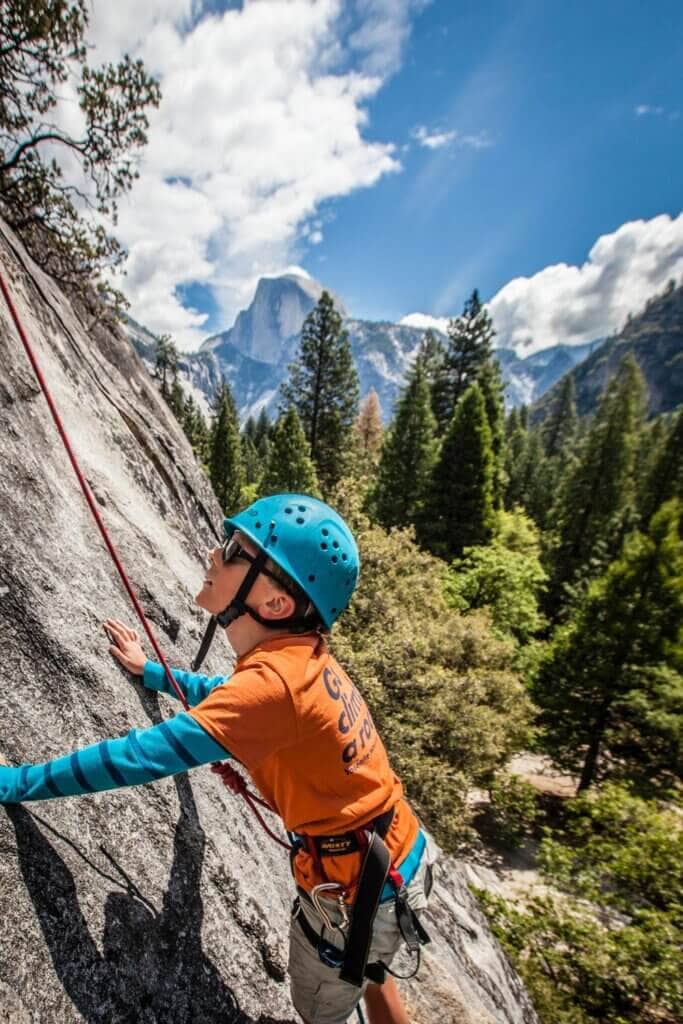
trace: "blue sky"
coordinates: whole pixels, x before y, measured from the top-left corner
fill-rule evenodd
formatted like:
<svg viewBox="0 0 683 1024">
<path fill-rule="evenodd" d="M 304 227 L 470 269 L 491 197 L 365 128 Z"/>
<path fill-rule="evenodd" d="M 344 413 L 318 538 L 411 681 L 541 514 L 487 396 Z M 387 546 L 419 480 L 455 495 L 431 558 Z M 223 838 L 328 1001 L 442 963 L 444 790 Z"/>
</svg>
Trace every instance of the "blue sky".
<svg viewBox="0 0 683 1024">
<path fill-rule="evenodd" d="M 414 146 L 402 158 L 404 171 L 335 204 L 324 247 L 304 264 L 316 275 L 329 277 L 354 310 L 374 318 L 397 318 L 414 309 L 444 315 L 459 310 L 468 291 L 476 285 L 489 298 L 513 277 L 532 274 L 551 263 L 582 264 L 596 238 L 630 221 L 666 212 L 676 216 L 683 207 L 683 4 L 673 3 L 598 3 L 432 3 L 415 20 L 403 67 L 371 103 L 369 137 L 407 141 L 416 125 L 490 139 L 490 147 L 476 150 L 452 143 L 434 151 Z M 636 113 L 645 104 L 654 112 Z"/>
<path fill-rule="evenodd" d="M 196 348 L 207 334 L 229 327 L 237 311 L 248 303 L 259 275 L 298 265 L 341 296 L 353 317 L 397 320 L 415 312 L 439 318 L 458 313 L 470 289 L 477 286 L 491 309 L 502 342 L 529 352 L 560 341 L 575 343 L 613 330 L 671 277 L 683 278 L 683 4 L 665 0 L 650 5 L 634 2 L 459 2 L 451 0 L 258 0 L 241 4 L 184 0 L 122 0 L 115 5 L 93 0 L 93 42 L 102 58 L 128 51 L 141 56 L 161 81 L 164 100 L 152 119 L 140 180 L 122 206 L 118 232 L 131 253 L 124 286 L 135 317 L 155 331 L 170 331 L 183 348 Z"/>
</svg>

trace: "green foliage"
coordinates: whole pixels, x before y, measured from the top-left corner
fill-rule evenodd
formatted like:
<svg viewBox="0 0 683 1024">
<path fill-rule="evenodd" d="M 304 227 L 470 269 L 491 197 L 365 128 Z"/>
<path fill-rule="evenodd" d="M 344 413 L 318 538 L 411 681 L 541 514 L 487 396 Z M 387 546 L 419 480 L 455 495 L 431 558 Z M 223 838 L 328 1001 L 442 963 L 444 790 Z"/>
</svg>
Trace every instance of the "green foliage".
<svg viewBox="0 0 683 1024">
<path fill-rule="evenodd" d="M 645 482 L 639 504 L 642 520 L 646 524 L 662 503 L 672 498 L 683 498 L 683 408 L 675 418 L 659 448 L 655 450 L 655 455 Z"/>
<path fill-rule="evenodd" d="M 540 816 L 537 791 L 528 783 L 514 774 L 499 773 L 489 789 L 496 838 L 508 847 L 518 847 L 528 838 Z"/>
<path fill-rule="evenodd" d="M 154 377 L 160 381 L 160 391 L 166 402 L 170 402 L 172 384 L 177 375 L 178 353 L 174 342 L 169 334 L 164 334 L 155 338 L 155 349 L 154 354 L 155 360 Z"/>
<path fill-rule="evenodd" d="M 679 812 L 634 795 L 623 785 L 604 785 L 597 795 L 585 794 L 568 804 L 564 826 L 548 833 L 541 846 L 541 867 L 562 888 L 592 901 L 615 909 L 627 915 L 644 911 L 671 911 L 683 916 L 683 824 Z"/>
<path fill-rule="evenodd" d="M 258 489 L 261 495 L 266 495 L 287 492 L 302 493 L 319 496 L 318 482 L 314 465 L 308 453 L 308 445 L 298 416 L 295 408 L 291 407 L 280 415 L 272 430 L 269 454 Z"/>
<path fill-rule="evenodd" d="M 482 391 L 491 435 L 491 443 L 493 459 L 493 503 L 496 510 L 502 508 L 506 484 L 505 475 L 505 437 L 504 388 L 499 363 L 491 357 L 480 370 L 477 381 Z"/>
<path fill-rule="evenodd" d="M 636 453 L 644 418 L 644 381 L 633 357 L 627 357 L 606 393 L 597 416 L 584 442 L 577 461 L 569 465 L 553 515 L 557 528 L 557 541 L 553 549 L 548 609 L 554 617 L 567 599 L 567 587 L 596 576 L 619 550 L 628 518 L 634 506 L 634 478 Z"/>
<path fill-rule="evenodd" d="M 119 63 L 90 67 L 85 39 L 89 16 L 88 4 L 83 0 L 0 0 L 0 212 L 20 237 L 36 262 L 64 284 L 80 284 L 95 272 L 124 258 L 117 240 L 107 234 L 99 218 L 104 215 L 115 221 L 117 199 L 129 189 L 137 176 L 136 157 L 146 142 L 147 108 L 159 106 L 160 92 L 157 82 L 148 76 L 142 63 L 125 56 Z M 62 88 L 67 81 L 74 82 L 83 126 L 70 133 L 55 116 Z M 67 181 L 62 167 L 77 163 L 80 180 Z"/>
<path fill-rule="evenodd" d="M 548 832 L 542 844 L 542 864 L 546 882 L 555 886 L 547 895 L 525 900 L 522 907 L 484 893 L 477 893 L 497 935 L 507 950 L 530 991 L 542 1024 L 676 1024 L 683 1014 L 683 977 L 680 966 L 683 895 L 683 833 L 680 814 L 635 797 L 622 787 L 608 786 L 600 794 L 581 797 L 570 804 L 563 828 Z"/>
<path fill-rule="evenodd" d="M 200 408 L 190 394 L 185 401 L 182 423 L 184 431 L 191 445 L 196 458 L 200 465 L 206 467 L 209 456 L 209 431 L 205 420 Z"/>
<path fill-rule="evenodd" d="M 683 690 L 683 542 L 679 536 L 680 503 L 676 500 L 666 503 L 653 518 L 648 535 L 635 532 L 628 537 L 622 553 L 603 576 L 593 583 L 572 624 L 558 630 L 535 680 L 533 695 L 542 709 L 541 718 L 549 751 L 560 766 L 574 772 L 581 770 L 581 789 L 590 785 L 597 776 L 634 772 L 644 767 L 653 779 L 672 770 L 681 773 Z"/>
<path fill-rule="evenodd" d="M 490 545 L 465 548 L 463 557 L 453 562 L 447 574 L 445 588 L 446 598 L 451 606 L 462 611 L 487 607 L 491 614 L 493 623 L 503 636 L 512 637 L 520 644 L 528 643 L 544 624 L 544 619 L 539 612 L 538 597 L 547 577 L 541 565 L 538 535 L 534 525 L 521 511 L 499 514 L 500 532 Z"/>
<path fill-rule="evenodd" d="M 547 416 L 542 425 L 542 433 L 546 455 L 550 458 L 561 458 L 570 450 L 576 436 L 578 423 L 577 419 L 575 382 L 572 374 L 567 374 L 562 380 L 561 385 L 553 396 Z"/>
<path fill-rule="evenodd" d="M 246 484 L 258 484 L 263 471 L 263 465 L 257 448 L 253 438 L 253 433 L 247 433 L 245 429 L 242 434 L 241 439 L 242 461 L 244 469 Z"/>
<path fill-rule="evenodd" d="M 421 520 L 425 498 L 436 456 L 435 422 L 431 409 L 428 382 L 422 363 L 419 358 L 398 401 L 394 420 L 384 442 L 378 467 L 376 483 L 370 502 L 374 514 L 384 526 L 415 524 Z"/>
<path fill-rule="evenodd" d="M 358 405 L 359 384 L 347 334 L 342 327 L 342 321 L 328 292 L 323 291 L 317 305 L 306 318 L 302 329 L 299 354 L 289 368 L 290 378 L 281 388 L 285 403 L 293 406 L 299 415 L 322 488 L 326 493 L 345 473 L 347 456 L 351 449 L 351 432 Z"/>
<path fill-rule="evenodd" d="M 433 552 L 447 559 L 460 557 L 466 547 L 486 544 L 492 537 L 495 525 L 493 502 L 493 483 L 494 469 L 490 430 L 483 396 L 478 384 L 473 384 L 459 401 L 445 437 L 433 472 L 420 536 Z"/>
<path fill-rule="evenodd" d="M 447 430 L 457 404 L 468 388 L 478 380 L 480 374 L 491 358 L 493 338 L 495 334 L 490 316 L 481 302 L 476 288 L 465 303 L 462 316 L 450 320 L 448 328 L 449 341 L 442 367 L 436 371 L 434 383 L 435 393 L 435 410 L 439 435 Z"/>
<path fill-rule="evenodd" d="M 234 514 L 240 507 L 240 495 L 245 482 L 242 461 L 239 425 L 235 404 L 228 384 L 224 380 L 217 395 L 216 404 L 216 415 L 211 428 L 209 451 L 209 474 L 214 491 L 225 515 Z"/>
<path fill-rule="evenodd" d="M 468 813 L 464 798 L 470 785 L 488 785 L 497 769 L 528 741 L 531 706 L 520 681 L 510 669 L 513 648 L 493 635 L 486 614 L 474 612 L 466 617 L 448 608 L 442 595 L 444 564 L 417 547 L 411 529 L 396 529 L 388 533 L 361 514 L 357 496 L 345 480 L 332 497 L 333 503 L 347 518 L 359 541 L 362 569 L 357 594 L 333 633 L 333 647 L 366 698 L 394 765 L 411 798 L 444 843 L 454 848 L 466 832 Z"/>
</svg>

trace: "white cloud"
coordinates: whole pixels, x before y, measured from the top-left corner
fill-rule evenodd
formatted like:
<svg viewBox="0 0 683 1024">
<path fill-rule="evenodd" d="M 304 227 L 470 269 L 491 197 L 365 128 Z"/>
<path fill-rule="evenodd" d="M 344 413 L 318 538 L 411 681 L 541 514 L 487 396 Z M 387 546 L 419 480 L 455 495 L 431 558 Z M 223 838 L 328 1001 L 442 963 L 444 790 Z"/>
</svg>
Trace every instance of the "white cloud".
<svg viewBox="0 0 683 1024">
<path fill-rule="evenodd" d="M 154 330 L 172 333 L 181 348 L 197 348 L 203 337 L 201 314 L 184 307 L 175 290 L 196 280 L 211 289 L 226 324 L 251 297 L 257 277 L 301 258 L 307 246 L 321 243 L 320 204 L 376 183 L 383 176 L 401 169 L 394 145 L 366 140 L 367 104 L 398 65 L 413 14 L 424 6 L 423 0 L 356 0 L 352 22 L 343 0 L 246 0 L 241 8 L 201 17 L 194 0 L 121 0 L 116 4 L 94 0 L 92 22 L 93 59 L 116 59 L 123 51 L 143 58 L 148 69 L 160 78 L 163 96 L 160 108 L 151 115 L 148 145 L 140 162 L 140 179 L 120 205 L 116 234 L 131 252 L 126 277 L 121 284 L 131 303 L 133 316 Z"/>
<path fill-rule="evenodd" d="M 559 343 L 573 345 L 605 336 L 622 327 L 629 313 L 637 313 L 651 296 L 664 288 L 670 279 L 683 280 L 683 213 L 674 218 L 663 214 L 648 221 L 641 220 L 625 223 L 614 232 L 598 238 L 581 266 L 558 264 L 547 267 L 531 277 L 514 279 L 502 288 L 488 304 L 497 333 L 496 345 L 514 348 L 520 356 L 527 355 Z"/>
<path fill-rule="evenodd" d="M 457 134 L 454 130 L 445 132 L 443 131 L 436 131 L 430 132 L 425 125 L 420 125 L 413 131 L 413 136 L 421 147 L 432 149 L 438 149 L 449 144 L 455 139 Z"/>
<path fill-rule="evenodd" d="M 425 330 L 430 329 L 439 331 L 444 334 L 446 334 L 449 321 L 448 317 L 440 318 L 421 313 L 413 313 L 405 316 L 399 320 L 399 324 Z"/>
<path fill-rule="evenodd" d="M 478 150 L 492 147 L 493 143 L 487 132 L 483 131 L 473 134 L 461 134 L 455 130 L 445 131 L 436 129 L 432 131 L 423 125 L 419 125 L 412 131 L 412 136 L 421 147 L 433 150 L 440 149 L 453 143 L 460 147 Z"/>
<path fill-rule="evenodd" d="M 639 104 L 634 109 L 634 113 L 639 117 L 650 115 L 660 115 L 664 113 L 664 108 L 661 106 L 654 106 L 646 104 Z"/>
<path fill-rule="evenodd" d="M 355 10 L 361 21 L 361 26 L 354 31 L 349 40 L 350 48 L 362 56 L 363 69 L 366 73 L 384 76 L 395 72 L 399 67 L 402 49 L 410 33 L 412 16 L 428 6 L 431 0 L 355 0 Z"/>
</svg>

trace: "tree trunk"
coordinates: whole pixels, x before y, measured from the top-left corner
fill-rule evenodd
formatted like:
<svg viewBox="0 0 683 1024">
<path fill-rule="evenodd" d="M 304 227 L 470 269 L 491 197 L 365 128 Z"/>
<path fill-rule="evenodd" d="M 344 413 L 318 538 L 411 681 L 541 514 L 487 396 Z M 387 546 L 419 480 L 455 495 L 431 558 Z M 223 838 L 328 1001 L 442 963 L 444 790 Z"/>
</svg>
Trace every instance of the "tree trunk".
<svg viewBox="0 0 683 1024">
<path fill-rule="evenodd" d="M 577 793 L 583 793 L 593 782 L 599 754 L 607 723 L 612 700 L 611 696 L 601 704 L 592 729 L 587 752 L 582 771 Z"/>
</svg>

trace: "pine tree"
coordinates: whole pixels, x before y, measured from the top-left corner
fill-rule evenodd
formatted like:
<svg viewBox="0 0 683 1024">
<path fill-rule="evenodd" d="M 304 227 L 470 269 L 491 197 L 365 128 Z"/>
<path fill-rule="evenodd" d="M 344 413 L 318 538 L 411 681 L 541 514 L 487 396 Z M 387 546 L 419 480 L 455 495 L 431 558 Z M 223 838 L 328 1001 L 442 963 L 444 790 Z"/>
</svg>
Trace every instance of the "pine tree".
<svg viewBox="0 0 683 1024">
<path fill-rule="evenodd" d="M 269 455 L 259 487 L 259 494 L 264 495 L 286 492 L 302 493 L 319 497 L 319 490 L 315 467 L 308 453 L 308 446 L 301 423 L 295 409 L 291 407 L 285 412 L 281 413 L 272 430 Z"/>
<path fill-rule="evenodd" d="M 466 389 L 478 379 L 480 373 L 492 354 L 492 341 L 495 334 L 490 316 L 480 300 L 476 288 L 465 304 L 462 315 L 451 320 L 448 327 L 449 340 L 443 369 L 438 375 L 434 385 L 438 397 L 437 422 L 440 435 L 448 428 L 456 405 Z"/>
<path fill-rule="evenodd" d="M 494 463 L 493 492 L 494 509 L 502 509 L 505 487 L 505 433 L 504 388 L 499 364 L 496 359 L 490 358 L 483 366 L 477 378 L 478 383 L 483 393 L 488 421 L 491 434 L 491 441 Z"/>
<path fill-rule="evenodd" d="M 495 520 L 493 501 L 493 487 L 494 467 L 490 430 L 483 396 L 479 386 L 475 384 L 467 389 L 457 405 L 450 425 L 443 439 L 441 450 L 432 475 L 424 523 L 421 534 L 428 547 L 435 553 L 450 560 L 461 556 L 465 547 L 487 544 L 493 535 Z"/>
<path fill-rule="evenodd" d="M 245 475 L 245 483 L 248 485 L 258 484 L 263 474 L 265 464 L 262 460 L 257 449 L 252 436 L 246 433 L 242 433 L 241 440 L 242 459 Z"/>
<path fill-rule="evenodd" d="M 186 401 L 184 391 L 179 379 L 177 371 L 173 374 L 173 380 L 170 395 L 168 401 L 169 406 L 173 412 L 177 420 L 182 424 L 184 418 Z"/>
<path fill-rule="evenodd" d="M 249 437 L 254 443 L 256 440 L 256 434 L 257 430 L 256 421 L 252 415 L 249 415 L 244 424 L 242 431 L 242 437 Z"/>
<path fill-rule="evenodd" d="M 567 374 L 564 378 L 551 406 L 549 413 L 543 424 L 543 438 L 546 455 L 551 458 L 560 457 L 568 451 L 575 439 L 577 427 L 576 394 L 574 378 L 572 374 Z"/>
<path fill-rule="evenodd" d="M 257 449 L 261 450 L 261 446 L 263 442 L 268 440 L 271 428 L 271 423 L 266 410 L 264 406 L 259 414 L 254 426 L 253 439 Z"/>
<path fill-rule="evenodd" d="M 446 344 L 429 328 L 425 333 L 419 346 L 416 357 L 416 361 L 421 363 L 430 389 L 432 410 L 437 424 L 444 419 L 448 419 L 450 405 L 449 390 L 445 366 L 446 354 Z"/>
<path fill-rule="evenodd" d="M 224 380 L 217 393 L 215 404 L 216 415 L 211 429 L 209 451 L 209 475 L 215 494 L 226 516 L 232 514 L 239 510 L 241 488 L 244 484 L 244 472 L 242 463 L 239 424 L 234 400 L 228 383 Z"/>
<path fill-rule="evenodd" d="M 436 453 L 435 446 L 435 421 L 431 408 L 429 387 L 422 363 L 418 360 L 397 403 L 395 417 L 385 439 L 377 472 L 377 479 L 370 503 L 379 521 L 386 527 L 415 524 L 420 521 Z"/>
<path fill-rule="evenodd" d="M 561 486 L 558 500 L 552 517 L 557 526 L 557 543 L 552 556 L 552 567 L 547 610 L 554 617 L 568 597 L 568 590 L 597 575 L 615 555 L 622 543 L 626 525 L 633 514 L 633 483 L 635 456 L 644 418 L 644 381 L 633 356 L 627 356 L 606 391 L 595 419 L 584 441 L 576 462 L 570 464 Z"/>
<path fill-rule="evenodd" d="M 379 398 L 373 387 L 362 402 L 353 429 L 354 439 L 360 458 L 362 472 L 369 473 L 376 469 L 382 447 L 384 432 Z"/>
<path fill-rule="evenodd" d="M 170 335 L 164 334 L 155 338 L 155 360 L 154 377 L 161 382 L 160 392 L 167 403 L 170 399 L 172 382 L 177 372 L 178 355 L 176 347 Z"/>
<path fill-rule="evenodd" d="M 518 506 L 526 508 L 529 438 L 528 431 L 521 426 L 517 410 L 513 409 L 506 424 L 507 440 L 505 451 L 505 472 L 506 480 L 505 503 L 506 508 L 511 510 Z"/>
<path fill-rule="evenodd" d="M 644 485 L 640 501 L 640 511 L 643 522 L 647 522 L 663 502 L 675 497 L 683 499 L 683 409 L 676 417 L 654 460 Z"/>
<path fill-rule="evenodd" d="M 294 406 L 302 423 L 321 485 L 326 493 L 343 475 L 351 438 L 351 432 L 358 405 L 359 384 L 347 334 L 329 293 L 323 291 L 317 305 L 306 318 L 303 325 L 298 358 L 289 366 L 290 380 L 280 388 L 285 402 Z"/>
<path fill-rule="evenodd" d="M 205 419 L 198 404 L 195 409 L 192 426 L 191 441 L 196 457 L 202 466 L 207 467 L 209 459 L 210 449 L 210 433 Z"/>
<path fill-rule="evenodd" d="M 647 536 L 636 531 L 627 538 L 621 555 L 590 588 L 572 624 L 559 630 L 534 683 L 534 697 L 542 710 L 541 720 L 547 745 L 559 766 L 581 774 L 579 789 L 585 789 L 608 772 L 608 760 L 601 755 L 609 753 L 612 770 L 624 764 L 631 773 L 646 764 L 649 772 L 665 772 L 677 764 L 681 773 L 681 707 L 683 703 L 683 542 L 679 536 L 680 502 L 674 499 L 664 505 L 652 519 Z"/>
</svg>

